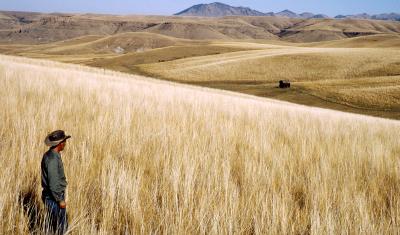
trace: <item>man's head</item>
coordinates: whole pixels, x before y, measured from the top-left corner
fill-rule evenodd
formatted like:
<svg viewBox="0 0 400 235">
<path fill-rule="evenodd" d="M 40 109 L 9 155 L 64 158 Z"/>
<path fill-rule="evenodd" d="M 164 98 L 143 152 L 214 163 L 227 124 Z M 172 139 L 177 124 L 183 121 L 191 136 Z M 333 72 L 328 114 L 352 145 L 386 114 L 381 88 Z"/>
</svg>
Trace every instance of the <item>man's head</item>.
<svg viewBox="0 0 400 235">
<path fill-rule="evenodd" d="M 71 138 L 71 136 L 67 136 L 63 130 L 56 130 L 58 131 L 54 131 L 47 135 L 46 139 L 45 140 L 45 144 L 50 147 L 58 151 L 58 152 L 63 150 L 65 148 L 66 142 L 67 139 Z"/>
<path fill-rule="evenodd" d="M 60 143 L 56 146 L 55 145 L 55 149 L 58 153 L 59 152 L 63 151 L 66 145 L 66 140 Z"/>
</svg>

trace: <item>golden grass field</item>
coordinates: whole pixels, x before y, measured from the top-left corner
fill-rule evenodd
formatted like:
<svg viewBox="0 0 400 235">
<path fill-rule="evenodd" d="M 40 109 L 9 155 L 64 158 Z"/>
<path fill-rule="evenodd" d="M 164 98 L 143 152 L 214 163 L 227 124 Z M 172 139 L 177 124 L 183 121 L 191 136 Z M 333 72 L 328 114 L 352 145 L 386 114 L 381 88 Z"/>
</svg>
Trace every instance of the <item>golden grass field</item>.
<svg viewBox="0 0 400 235">
<path fill-rule="evenodd" d="M 263 98 L 230 92 L 161 81 L 153 79 L 75 65 L 7 56 L 2 55 L 0 61 L 0 105 L 3 110 L 0 114 L 0 234 L 26 234 L 29 230 L 29 211 L 34 211 L 32 219 L 40 219 L 43 207 L 40 201 L 40 162 L 43 153 L 47 150 L 43 142 L 47 133 L 56 129 L 63 129 L 72 136 L 62 154 L 68 182 L 67 197 L 71 234 L 341 234 L 398 234 L 400 226 L 400 167 L 398 158 L 400 154 L 400 122 L 396 121 L 309 107 Z M 31 230 L 40 234 L 40 223 L 33 220 Z M 331 86 L 337 80 L 328 80 Z"/>
<path fill-rule="evenodd" d="M 282 41 L 262 40 L 197 40 L 181 39 L 149 32 L 130 32 L 108 36 L 94 35 L 56 42 L 35 45 L 9 44 L 0 45 L 0 53 L 85 65 L 129 73 L 149 76 L 161 79 L 233 91 L 297 103 L 306 105 L 400 120 L 400 36 L 396 34 L 381 34 L 331 41 L 307 43 L 291 43 Z M 290 80 L 293 88 L 286 90 L 276 89 L 279 80 Z M 125 48 L 122 53 L 114 52 L 118 47 Z"/>
<path fill-rule="evenodd" d="M 355 40 L 333 41 L 326 43 L 328 47 L 323 47 L 321 42 L 317 48 L 315 44 L 299 46 L 278 45 L 268 47 L 221 54 L 198 57 L 186 58 L 160 63 L 141 64 L 137 66 L 144 73 L 170 80 L 236 91 L 261 96 L 274 98 L 307 105 L 323 107 L 395 119 L 400 119 L 400 53 L 398 45 L 400 37 L 388 36 L 386 42 L 382 36 L 364 37 L 364 41 L 377 40 L 375 44 L 369 42 L 369 47 L 360 43 L 363 48 L 355 48 L 353 44 Z M 281 91 L 276 88 L 279 80 L 291 80 L 292 88 L 286 91 Z M 345 48 L 346 44 L 349 48 Z"/>
</svg>

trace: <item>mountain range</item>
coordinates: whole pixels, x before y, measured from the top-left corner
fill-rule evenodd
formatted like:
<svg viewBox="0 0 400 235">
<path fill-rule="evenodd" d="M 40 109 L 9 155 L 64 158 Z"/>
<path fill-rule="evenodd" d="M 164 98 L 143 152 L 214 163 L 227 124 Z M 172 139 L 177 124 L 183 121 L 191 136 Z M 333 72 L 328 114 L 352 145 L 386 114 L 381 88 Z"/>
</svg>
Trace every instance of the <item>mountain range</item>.
<svg viewBox="0 0 400 235">
<path fill-rule="evenodd" d="M 195 5 L 189 8 L 175 14 L 173 15 L 184 16 L 191 16 L 212 17 L 235 16 L 276 16 L 292 18 L 304 18 L 308 19 L 315 18 L 321 19 L 326 18 L 332 18 L 328 16 L 323 14 L 315 14 L 310 12 L 306 12 L 299 14 L 289 10 L 285 10 L 277 13 L 271 12 L 265 13 L 246 7 L 234 7 L 223 3 L 217 2 L 207 4 L 201 4 Z M 396 13 L 387 13 L 374 15 L 364 14 L 346 15 L 338 15 L 333 18 L 340 19 L 346 18 L 363 19 L 390 20 L 400 21 L 400 14 Z"/>
</svg>

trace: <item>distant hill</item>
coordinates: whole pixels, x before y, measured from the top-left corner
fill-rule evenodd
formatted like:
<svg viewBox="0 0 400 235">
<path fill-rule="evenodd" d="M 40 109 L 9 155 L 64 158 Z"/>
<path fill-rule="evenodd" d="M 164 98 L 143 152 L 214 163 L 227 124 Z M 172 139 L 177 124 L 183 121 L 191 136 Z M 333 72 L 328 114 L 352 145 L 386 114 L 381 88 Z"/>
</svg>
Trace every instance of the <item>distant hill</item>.
<svg viewBox="0 0 400 235">
<path fill-rule="evenodd" d="M 189 16 L 212 17 L 237 16 L 275 16 L 291 18 L 320 19 L 325 19 L 330 17 L 324 14 L 315 14 L 310 12 L 306 12 L 299 14 L 296 13 L 287 9 L 277 13 L 271 12 L 265 13 L 245 7 L 234 7 L 223 3 L 217 2 L 207 4 L 201 4 L 195 5 L 174 15 L 183 16 Z M 333 18 L 340 19 L 368 19 L 385 20 L 389 20 L 400 21 L 400 14 L 396 13 L 388 13 L 373 15 L 362 13 L 363 14 L 345 15 L 338 15 Z"/>
<path fill-rule="evenodd" d="M 298 15 L 302 18 L 312 18 L 316 15 L 314 14 L 309 12 L 305 12 Z"/>
<path fill-rule="evenodd" d="M 370 15 L 366 13 L 361 13 L 363 14 L 347 15 L 339 15 L 334 18 L 339 19 L 347 18 L 358 19 L 370 19 L 383 20 L 387 20 L 400 21 L 400 14 L 396 13 L 387 13 L 374 15 Z"/>
<path fill-rule="evenodd" d="M 331 18 L 329 16 L 322 14 L 319 14 L 315 15 L 309 18 L 320 19 L 324 19 Z"/>
<path fill-rule="evenodd" d="M 316 19 L 321 19 L 330 18 L 329 16 L 322 14 L 315 14 L 310 12 L 306 12 L 299 14 L 296 13 L 289 10 L 285 10 L 277 13 L 275 13 L 275 16 L 278 16 L 291 18 L 295 18 Z"/>
<path fill-rule="evenodd" d="M 88 48 L 105 51 L 118 51 L 122 53 L 118 46 L 122 47 L 126 52 L 136 50 L 136 40 L 143 41 L 149 41 L 148 48 L 156 48 L 158 44 L 167 45 L 175 45 L 169 38 L 157 37 L 154 42 L 148 38 L 157 34 L 175 38 L 196 40 L 255 39 L 278 40 L 297 42 L 315 42 L 379 34 L 400 34 L 400 21 L 388 21 L 368 19 L 319 19 L 325 17 L 310 13 L 310 19 L 299 18 L 292 18 L 287 10 L 280 15 L 287 13 L 288 17 L 278 16 L 230 16 L 215 18 L 208 17 L 188 16 L 183 17 L 171 16 L 126 16 L 91 14 L 58 14 L 0 11 L 0 43 L 39 44 L 66 40 L 90 35 L 108 37 L 107 41 L 99 41 L 95 44 L 91 44 Z M 151 33 L 149 34 L 122 34 L 132 32 Z M 109 37 L 112 35 L 120 35 L 117 37 Z"/>
<path fill-rule="evenodd" d="M 299 18 L 301 17 L 297 14 L 291 11 L 286 9 L 286 10 L 279 12 L 274 15 L 279 16 L 280 16 L 292 18 Z"/>
<path fill-rule="evenodd" d="M 400 21 L 400 14 L 396 13 L 392 13 L 388 14 L 384 14 L 374 15 L 370 18 L 372 19 L 387 20 L 395 20 Z"/>
<path fill-rule="evenodd" d="M 211 17 L 234 16 L 264 16 L 267 14 L 245 7 L 233 7 L 229 5 L 217 2 L 209 4 L 201 4 L 195 5 L 187 9 L 175 14 L 175 15 L 186 16 L 196 16 Z"/>
</svg>

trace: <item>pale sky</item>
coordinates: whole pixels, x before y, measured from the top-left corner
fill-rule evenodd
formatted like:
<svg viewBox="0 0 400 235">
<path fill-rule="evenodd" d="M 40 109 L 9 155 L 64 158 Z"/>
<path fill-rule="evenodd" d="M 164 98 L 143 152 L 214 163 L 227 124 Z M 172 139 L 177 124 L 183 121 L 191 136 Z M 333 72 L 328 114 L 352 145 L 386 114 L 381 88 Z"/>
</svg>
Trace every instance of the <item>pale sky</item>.
<svg viewBox="0 0 400 235">
<path fill-rule="evenodd" d="M 193 5 L 203 3 L 210 3 L 216 1 L 196 0 L 170 0 L 166 1 L 156 0 L 142 0 L 140 1 L 130 0 L 37 0 L 0 0 L 0 10 L 28 11 L 43 12 L 87 13 L 129 14 L 164 15 L 171 15 L 187 8 Z M 400 14 L 400 0 L 229 0 L 220 2 L 234 6 L 245 6 L 263 12 L 276 12 L 288 9 L 297 13 L 308 12 L 326 14 L 330 16 L 335 16 L 339 14 L 353 14 L 364 13 L 374 14 L 395 12 Z"/>
</svg>

